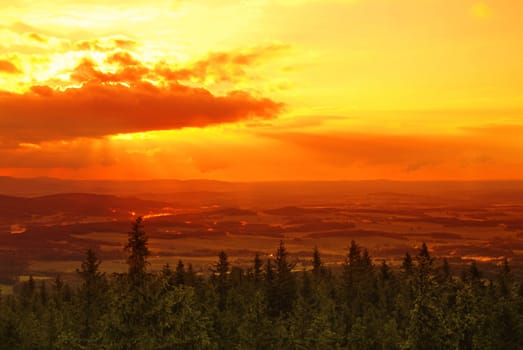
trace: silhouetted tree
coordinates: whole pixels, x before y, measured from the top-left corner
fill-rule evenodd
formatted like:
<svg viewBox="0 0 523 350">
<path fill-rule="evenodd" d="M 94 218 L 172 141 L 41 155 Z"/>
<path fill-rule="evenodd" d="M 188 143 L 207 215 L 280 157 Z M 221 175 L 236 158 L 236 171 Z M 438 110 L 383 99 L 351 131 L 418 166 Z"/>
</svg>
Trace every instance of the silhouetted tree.
<svg viewBox="0 0 523 350">
<path fill-rule="evenodd" d="M 179 260 L 179 261 L 177 265 L 174 277 L 174 281 L 176 285 L 183 285 L 187 282 L 185 281 L 186 273 L 184 264 L 182 260 Z"/>
<path fill-rule="evenodd" d="M 263 263 L 259 253 L 256 253 L 255 256 L 253 263 L 253 278 L 256 285 L 257 285 L 261 282 L 262 278 L 263 270 L 262 272 L 263 264 Z"/>
<path fill-rule="evenodd" d="M 523 285 L 505 259 L 490 281 L 483 278 L 474 261 L 464 270 L 461 279 L 454 276 L 444 260 L 438 265 L 426 245 L 422 245 L 414 258 L 406 257 L 400 272 L 383 260 L 375 267 L 368 251 L 352 241 L 341 273 L 321 265 L 318 251 L 313 258 L 313 270 L 296 272 L 282 241 L 273 257 L 263 267 L 258 254 L 254 259 L 252 268 L 247 275 L 240 266 L 231 266 L 226 253 L 221 252 L 211 271 L 211 275 L 193 271 L 192 265 L 180 263 L 174 272 L 167 263 L 159 272 L 147 272 L 146 253 L 138 263 L 143 280 L 133 285 L 127 273 L 107 276 L 100 271 L 100 261 L 90 250 L 77 271 L 80 283 L 69 284 L 69 274 L 41 284 L 32 278 L 15 286 L 13 295 L 0 295 L 0 350 L 7 349 L 160 349 L 204 350 L 231 349 L 261 350 L 270 349 L 367 349 L 414 350 L 459 349 L 520 349 L 523 336 Z M 176 272 L 183 272 L 184 284 L 174 282 Z M 319 268 L 326 271 L 319 280 L 316 276 Z M 143 246 L 147 247 L 146 236 L 142 239 Z"/>
<path fill-rule="evenodd" d="M 107 282 L 104 273 L 99 270 L 101 262 L 96 256 L 93 250 L 89 249 L 85 258 L 77 272 L 83 282 L 78 292 L 80 297 L 81 311 L 79 315 L 81 327 L 82 327 L 81 334 L 83 340 L 82 344 L 87 347 L 91 339 L 93 331 L 96 327 L 96 323 L 100 321 L 101 315 L 106 306 L 105 294 L 107 290 Z M 91 346 L 96 345 L 91 343 Z"/>
<path fill-rule="evenodd" d="M 137 286 L 142 286 L 145 282 L 147 265 L 148 265 L 147 259 L 150 254 L 148 247 L 148 238 L 143 228 L 143 221 L 142 217 L 138 217 L 132 225 L 132 228 L 128 235 L 128 242 L 124 248 L 128 255 L 127 259 L 128 269 L 128 278 L 132 285 Z"/>
<path fill-rule="evenodd" d="M 401 267 L 404 273 L 409 275 L 412 273 L 413 267 L 413 261 L 411 255 L 407 252 L 403 260 Z"/>
<path fill-rule="evenodd" d="M 509 297 L 512 291 L 513 280 L 508 260 L 506 257 L 504 257 L 499 268 L 497 279 L 499 294 L 504 297 Z"/>
<path fill-rule="evenodd" d="M 317 280 L 321 275 L 322 275 L 324 271 L 323 264 L 321 260 L 320 252 L 319 251 L 316 245 L 313 252 L 312 269 L 313 274 Z"/>
<path fill-rule="evenodd" d="M 288 261 L 288 253 L 282 240 L 275 254 L 275 268 L 274 291 L 274 299 L 269 304 L 274 314 L 291 312 L 296 294 L 297 288 L 295 278 L 292 271 L 294 264 Z"/>
<path fill-rule="evenodd" d="M 220 310 L 224 310 L 226 302 L 227 297 L 227 293 L 229 289 L 230 285 L 229 274 L 230 263 L 228 262 L 228 258 L 227 254 L 223 251 L 221 251 L 218 256 L 219 260 L 218 261 L 211 270 L 213 274 L 213 279 L 215 283 L 219 299 L 219 306 Z"/>
<path fill-rule="evenodd" d="M 409 325 L 407 331 L 407 341 L 404 348 L 413 350 L 432 349 L 444 349 L 449 347 L 449 339 L 447 335 L 449 331 L 448 324 L 445 320 L 443 306 L 439 300 L 438 285 L 434 274 L 433 265 L 434 260 L 431 256 L 425 242 L 424 241 L 416 257 L 414 292 L 414 302 L 410 314 Z"/>
</svg>

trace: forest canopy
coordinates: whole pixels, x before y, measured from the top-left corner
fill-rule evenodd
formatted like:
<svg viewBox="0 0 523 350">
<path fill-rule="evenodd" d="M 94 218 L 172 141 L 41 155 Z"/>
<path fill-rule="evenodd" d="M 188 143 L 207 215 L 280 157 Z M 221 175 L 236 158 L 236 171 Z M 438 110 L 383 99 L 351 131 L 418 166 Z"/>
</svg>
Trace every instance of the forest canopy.
<svg viewBox="0 0 523 350">
<path fill-rule="evenodd" d="M 160 272 L 149 272 L 147 260 L 150 254 L 147 235 L 140 217 L 132 225 L 124 251 L 127 255 L 128 273 L 106 275 L 101 268 L 102 263 L 93 250 L 89 250 L 77 273 L 81 284 L 69 285 L 58 276 L 52 281 L 37 281 L 32 277 L 20 284 L 13 295 L 0 295 L 0 349 L 425 349 L 520 349 L 523 336 L 523 284 L 512 274 L 508 259 L 502 260 L 495 278 L 486 279 L 474 261 L 462 271 L 452 271 L 446 260 L 437 260 L 432 255 L 424 242 L 415 256 L 406 253 L 400 269 L 392 268 L 386 261 L 374 262 L 367 250 L 352 240 L 340 273 L 323 264 L 320 250 L 311 251 L 310 269 L 297 269 L 282 240 L 272 258 L 264 259 L 257 253 L 248 268 L 231 265 L 226 252 L 222 251 L 207 274 L 196 273 L 191 265 L 180 260 L 175 268 L 166 264 Z"/>
</svg>

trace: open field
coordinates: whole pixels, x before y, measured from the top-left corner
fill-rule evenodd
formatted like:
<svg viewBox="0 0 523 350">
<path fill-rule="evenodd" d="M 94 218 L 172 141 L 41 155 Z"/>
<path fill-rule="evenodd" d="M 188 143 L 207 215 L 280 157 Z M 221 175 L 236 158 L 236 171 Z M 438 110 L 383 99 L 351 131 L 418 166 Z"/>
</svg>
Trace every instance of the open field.
<svg viewBox="0 0 523 350">
<path fill-rule="evenodd" d="M 45 275 L 74 274 L 87 249 L 94 248 L 104 262 L 102 267 L 108 272 L 121 272 L 126 270 L 124 248 L 132 219 L 143 214 L 152 254 L 150 268 L 159 270 L 164 263 L 176 264 L 179 259 L 193 264 L 196 270 L 206 272 L 221 249 L 228 253 L 233 264 L 248 266 L 256 252 L 267 258 L 274 252 L 280 240 L 284 240 L 299 268 L 307 267 L 313 247 L 318 246 L 327 264 L 336 265 L 343 261 L 348 246 L 353 239 L 368 249 L 374 260 L 388 259 L 394 266 L 398 264 L 406 252 L 414 253 L 421 243 L 426 241 L 435 256 L 448 259 L 457 268 L 473 259 L 491 268 L 503 257 L 509 257 L 516 272 L 520 273 L 523 262 L 523 184 L 519 183 L 431 183 L 384 183 L 370 184 L 344 183 L 324 184 L 290 183 L 286 192 L 282 184 L 237 185 L 212 183 L 217 192 L 196 198 L 188 196 L 184 205 L 184 187 L 180 193 L 153 193 L 140 198 L 134 193 L 126 193 L 121 196 L 84 194 L 69 194 L 40 197 L 2 197 L 15 214 L 0 214 L 0 259 L 11 264 L 1 272 L 6 276 L 25 274 Z"/>
</svg>

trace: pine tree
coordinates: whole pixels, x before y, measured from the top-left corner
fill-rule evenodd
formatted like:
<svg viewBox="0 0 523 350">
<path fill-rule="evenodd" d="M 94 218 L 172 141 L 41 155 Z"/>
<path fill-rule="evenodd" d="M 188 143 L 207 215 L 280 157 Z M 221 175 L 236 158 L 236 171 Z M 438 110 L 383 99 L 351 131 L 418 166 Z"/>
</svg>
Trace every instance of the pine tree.
<svg viewBox="0 0 523 350">
<path fill-rule="evenodd" d="M 148 264 L 147 259 L 150 254 L 148 247 L 148 238 L 143 229 L 143 221 L 142 217 L 138 217 L 132 225 L 132 228 L 128 235 L 128 242 L 124 249 L 128 255 L 127 262 L 128 266 L 128 277 L 131 284 L 135 286 L 143 286 L 145 282 L 147 266 Z"/>
<path fill-rule="evenodd" d="M 255 256 L 253 264 L 253 276 L 254 282 L 257 286 L 261 281 L 262 279 L 262 275 L 263 271 L 262 272 L 263 263 L 259 253 L 256 253 Z"/>
<path fill-rule="evenodd" d="M 380 266 L 380 280 L 383 281 L 387 281 L 391 278 L 392 272 L 386 261 L 387 260 L 382 260 L 382 262 Z"/>
<path fill-rule="evenodd" d="M 362 258 L 361 255 L 361 248 L 353 239 L 349 248 L 349 253 L 348 253 L 346 262 L 348 267 L 352 269 L 356 268 L 360 263 Z"/>
<path fill-rule="evenodd" d="M 106 276 L 99 269 L 101 262 L 97 257 L 93 250 L 89 249 L 87 252 L 85 260 L 81 264 L 81 268 L 76 270 L 83 282 L 83 286 L 88 289 L 92 289 L 93 287 L 97 287 L 97 284 Z"/>
<path fill-rule="evenodd" d="M 185 274 L 184 281 L 186 285 L 193 286 L 193 287 L 196 286 L 198 280 L 196 272 L 194 271 L 192 263 L 189 263 Z"/>
<path fill-rule="evenodd" d="M 432 258 L 430 254 L 427 246 L 425 242 L 423 242 L 421 247 L 417 255 L 416 254 L 417 267 L 419 270 L 430 271 L 432 268 L 433 263 L 434 259 Z"/>
<path fill-rule="evenodd" d="M 380 311 L 384 313 L 388 318 L 393 311 L 397 307 L 396 302 L 398 290 L 397 279 L 396 281 L 395 275 L 385 260 L 382 260 L 379 270 L 377 280 L 378 298 L 380 306 Z"/>
<path fill-rule="evenodd" d="M 414 303 L 410 311 L 409 324 L 407 331 L 407 336 L 406 348 L 414 350 L 431 349 L 439 349 L 448 348 L 450 340 L 448 336 L 449 331 L 447 322 L 445 322 L 445 317 L 441 297 L 438 292 L 438 286 L 433 269 L 433 259 L 429 253 L 427 245 L 423 243 L 416 257 L 414 292 Z"/>
<path fill-rule="evenodd" d="M 317 246 L 314 247 L 312 265 L 313 266 L 312 271 L 315 278 L 318 279 L 324 272 L 323 263 L 321 259 L 319 250 L 318 250 Z"/>
<path fill-rule="evenodd" d="M 101 262 L 97 257 L 93 250 L 89 248 L 85 259 L 81 264 L 81 268 L 76 270 L 82 280 L 82 284 L 79 290 L 81 309 L 80 318 L 84 319 L 80 322 L 82 327 L 81 334 L 84 345 L 87 345 L 99 320 L 106 304 L 104 296 L 107 289 L 107 283 L 105 275 L 99 269 Z"/>
<path fill-rule="evenodd" d="M 169 263 L 166 263 L 162 266 L 161 275 L 168 284 L 169 286 L 173 286 L 174 284 L 173 272 Z"/>
<path fill-rule="evenodd" d="M 468 283 L 458 290 L 456 297 L 456 304 L 452 311 L 454 322 L 454 328 L 453 330 L 456 336 L 457 349 L 471 350 L 477 347 L 482 348 L 476 345 L 475 344 L 474 338 L 478 338 L 480 331 L 480 325 L 483 321 L 484 316 L 480 310 L 480 295 L 472 283 Z"/>
<path fill-rule="evenodd" d="M 477 266 L 476 260 L 472 260 L 470 266 L 466 272 L 465 270 L 464 279 L 464 280 L 469 281 L 477 281 L 481 279 L 482 278 L 482 274 L 479 270 Z"/>
<path fill-rule="evenodd" d="M 415 258 L 416 262 L 415 271 L 415 276 L 416 280 L 414 285 L 418 290 L 421 295 L 427 292 L 426 289 L 430 288 L 434 282 L 433 268 L 433 264 L 434 260 L 429 253 L 428 248 L 424 241 L 418 253 Z"/>
<path fill-rule="evenodd" d="M 499 294 L 504 297 L 510 297 L 512 291 L 511 291 L 513 283 L 513 279 L 511 271 L 508 260 L 505 256 L 500 266 L 499 271 L 497 277 L 497 282 L 498 286 Z"/>
<path fill-rule="evenodd" d="M 409 275 L 412 273 L 413 269 L 413 261 L 411 256 L 408 252 L 406 253 L 401 266 L 402 269 L 405 274 Z"/>
<path fill-rule="evenodd" d="M 277 297 L 276 280 L 276 276 L 273 265 L 272 259 L 268 258 L 265 268 L 265 297 L 269 315 L 272 316 L 278 316 L 279 312 L 277 302 Z"/>
<path fill-rule="evenodd" d="M 150 348 L 153 340 L 149 333 L 154 331 L 154 323 L 149 319 L 154 317 L 150 315 L 154 302 L 153 298 L 154 292 L 150 283 L 150 279 L 147 273 L 147 268 L 148 264 L 147 259 L 150 254 L 148 247 L 148 239 L 143 227 L 143 220 L 139 216 L 132 225 L 132 229 L 128 234 L 128 241 L 124 249 L 127 254 L 128 273 L 119 282 L 114 291 L 115 292 L 111 301 L 116 314 L 112 317 L 117 318 L 108 322 L 110 329 L 105 333 L 114 337 L 109 341 L 123 344 L 119 347 L 128 348 Z"/>
<path fill-rule="evenodd" d="M 352 239 L 344 266 L 343 274 L 344 290 L 346 301 L 347 311 L 346 319 L 347 326 L 351 323 L 355 316 L 362 316 L 364 311 L 368 305 L 377 302 L 377 288 L 373 264 L 367 249 L 363 249 Z"/>
<path fill-rule="evenodd" d="M 186 282 L 186 273 L 184 264 L 182 260 L 179 260 L 176 269 L 174 276 L 174 281 L 175 285 L 184 285 Z"/>
<path fill-rule="evenodd" d="M 213 273 L 213 279 L 215 284 L 219 299 L 219 306 L 220 310 L 224 310 L 226 304 L 227 294 L 230 286 L 229 273 L 230 263 L 229 263 L 227 254 L 223 251 L 221 251 L 218 256 L 219 260 L 218 261 L 211 270 Z"/>
<path fill-rule="evenodd" d="M 291 312 L 296 295 L 297 288 L 295 278 L 292 272 L 294 265 L 288 261 L 288 253 L 282 240 L 275 254 L 275 265 L 276 265 L 274 285 L 274 294 L 275 300 L 268 305 L 272 305 L 274 314 L 281 313 L 285 314 L 286 313 Z"/>
</svg>

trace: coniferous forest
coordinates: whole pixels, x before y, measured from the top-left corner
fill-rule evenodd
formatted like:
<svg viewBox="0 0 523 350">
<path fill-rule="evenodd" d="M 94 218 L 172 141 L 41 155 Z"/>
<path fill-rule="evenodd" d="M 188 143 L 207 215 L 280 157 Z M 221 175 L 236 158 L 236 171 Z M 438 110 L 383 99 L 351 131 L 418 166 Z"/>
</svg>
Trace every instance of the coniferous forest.
<svg viewBox="0 0 523 350">
<path fill-rule="evenodd" d="M 321 253 L 316 248 L 311 254 L 311 270 L 297 271 L 282 241 L 271 259 L 265 260 L 256 255 L 248 269 L 230 265 L 226 252 L 221 252 L 208 275 L 195 273 L 191 265 L 180 261 L 177 266 L 165 265 L 161 272 L 149 273 L 147 260 L 150 253 L 142 219 L 133 224 L 126 247 L 128 273 L 108 275 L 102 272 L 101 262 L 90 249 L 77 272 L 82 283 L 70 286 L 58 277 L 53 281 L 36 281 L 32 278 L 21 284 L 14 295 L 0 295 L 0 349 L 296 349 L 523 349 L 523 286 L 513 275 L 506 258 L 499 267 L 495 277 L 486 279 L 474 261 L 462 271 L 452 271 L 447 262 L 435 260 L 424 243 L 415 256 L 405 255 L 401 268 L 391 268 L 386 261 L 374 262 L 365 249 L 352 240 L 341 273 L 323 266 Z"/>
</svg>

